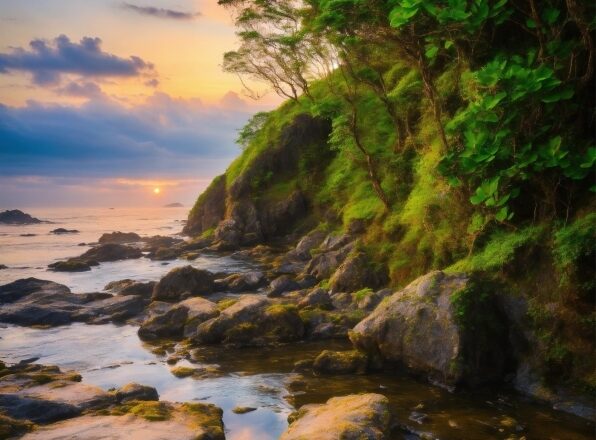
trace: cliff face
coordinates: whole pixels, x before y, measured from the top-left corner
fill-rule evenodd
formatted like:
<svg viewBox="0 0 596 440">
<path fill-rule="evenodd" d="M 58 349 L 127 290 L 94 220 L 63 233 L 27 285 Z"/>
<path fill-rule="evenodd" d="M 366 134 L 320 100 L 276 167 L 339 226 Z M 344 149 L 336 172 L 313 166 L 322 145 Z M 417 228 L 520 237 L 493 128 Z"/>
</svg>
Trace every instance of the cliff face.
<svg viewBox="0 0 596 440">
<path fill-rule="evenodd" d="M 190 213 L 184 232 L 189 235 L 197 235 L 214 233 L 216 241 L 223 247 L 232 248 L 266 241 L 288 232 L 296 222 L 307 216 L 312 205 L 308 185 L 297 179 L 305 156 L 316 150 L 316 156 L 322 159 L 309 172 L 313 175 L 324 170 L 329 161 L 330 154 L 321 154 L 321 150 L 329 152 L 327 141 L 330 131 L 329 121 L 302 114 L 281 129 L 277 137 L 269 141 L 269 145 L 253 157 L 238 176 L 232 179 L 228 173 L 217 177 L 200 197 Z"/>
</svg>

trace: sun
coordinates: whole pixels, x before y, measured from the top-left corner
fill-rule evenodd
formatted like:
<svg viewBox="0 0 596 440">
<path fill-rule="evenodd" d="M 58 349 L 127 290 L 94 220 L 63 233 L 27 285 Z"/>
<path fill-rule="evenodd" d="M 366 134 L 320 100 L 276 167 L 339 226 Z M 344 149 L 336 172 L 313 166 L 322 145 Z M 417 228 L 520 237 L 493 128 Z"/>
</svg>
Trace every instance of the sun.
<svg viewBox="0 0 596 440">
<path fill-rule="evenodd" d="M 161 191 L 159 187 L 157 187 L 153 189 L 153 193 L 157 195 L 160 194 L 160 190 Z"/>
</svg>

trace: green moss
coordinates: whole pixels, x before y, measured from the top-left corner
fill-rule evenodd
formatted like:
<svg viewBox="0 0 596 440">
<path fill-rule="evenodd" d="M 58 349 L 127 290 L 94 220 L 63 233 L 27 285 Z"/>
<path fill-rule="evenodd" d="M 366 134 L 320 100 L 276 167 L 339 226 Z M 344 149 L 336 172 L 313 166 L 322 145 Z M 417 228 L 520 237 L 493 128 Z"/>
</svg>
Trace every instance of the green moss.
<svg viewBox="0 0 596 440">
<path fill-rule="evenodd" d="M 207 432 L 206 440 L 223 440 L 225 439 L 222 419 L 223 411 L 215 405 L 199 403 L 183 403 L 181 407 L 183 410 L 190 414 L 197 425 Z"/>
<path fill-rule="evenodd" d="M 484 248 L 476 254 L 461 260 L 446 269 L 449 272 L 469 272 L 492 271 L 499 270 L 513 261 L 517 251 L 522 247 L 537 243 L 543 230 L 542 228 L 535 226 L 531 226 L 512 232 L 497 232 L 493 234 Z"/>
<path fill-rule="evenodd" d="M 364 298 L 374 292 L 373 291 L 373 290 L 369 288 L 365 288 L 353 293 L 353 297 L 355 301 L 360 301 L 364 299 Z"/>
<path fill-rule="evenodd" d="M 294 313 L 298 310 L 296 304 L 273 304 L 266 309 L 266 314 L 272 316 L 282 316 L 288 313 Z"/>
<path fill-rule="evenodd" d="M 221 300 L 217 303 L 217 307 L 219 311 L 222 311 L 230 307 L 238 302 L 238 299 L 234 298 L 226 298 Z"/>
<path fill-rule="evenodd" d="M 116 415 L 133 414 L 139 417 L 141 417 L 149 421 L 159 421 L 170 420 L 172 413 L 172 408 L 166 402 L 148 401 L 131 401 L 112 409 L 111 414 Z"/>
<path fill-rule="evenodd" d="M 183 378 L 191 376 L 195 373 L 196 369 L 195 368 L 180 366 L 171 369 L 171 373 L 175 376 L 179 378 Z"/>
</svg>

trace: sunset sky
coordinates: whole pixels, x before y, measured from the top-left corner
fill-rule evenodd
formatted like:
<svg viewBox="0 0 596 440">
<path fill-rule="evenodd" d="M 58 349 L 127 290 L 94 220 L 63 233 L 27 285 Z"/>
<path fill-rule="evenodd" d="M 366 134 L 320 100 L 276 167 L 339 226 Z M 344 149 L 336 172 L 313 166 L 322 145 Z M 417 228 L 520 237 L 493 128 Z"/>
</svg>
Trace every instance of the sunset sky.
<svg viewBox="0 0 596 440">
<path fill-rule="evenodd" d="M 0 0 L 0 209 L 34 206 L 86 205 L 107 206 L 157 205 L 178 201 L 189 205 L 214 176 L 222 172 L 239 151 L 234 142 L 236 131 L 254 111 L 272 108 L 278 101 L 271 93 L 258 103 L 243 96 L 241 83 L 235 76 L 223 73 L 220 68 L 223 53 L 234 48 L 236 40 L 230 15 L 213 0 Z"/>
</svg>

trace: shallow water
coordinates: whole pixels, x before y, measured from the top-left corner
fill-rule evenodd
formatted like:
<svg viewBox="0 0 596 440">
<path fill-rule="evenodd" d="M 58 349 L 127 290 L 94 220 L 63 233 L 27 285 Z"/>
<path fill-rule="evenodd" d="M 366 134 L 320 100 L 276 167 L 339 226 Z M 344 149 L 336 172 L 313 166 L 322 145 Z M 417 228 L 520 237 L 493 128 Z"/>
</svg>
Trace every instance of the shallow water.
<svg viewBox="0 0 596 440">
<path fill-rule="evenodd" d="M 232 440 L 274 440 L 285 430 L 289 413 L 303 404 L 324 402 L 330 397 L 361 392 L 380 392 L 388 397 L 400 424 L 418 432 L 431 432 L 439 439 L 505 439 L 509 438 L 578 440 L 594 438 L 594 426 L 578 418 L 529 403 L 518 397 L 483 394 L 452 394 L 397 372 L 359 376 L 316 377 L 310 374 L 302 376 L 291 372 L 295 361 L 314 357 L 324 349 L 349 349 L 347 342 L 304 343 L 272 348 L 235 350 L 218 347 L 200 348 L 193 352 L 193 362 L 199 364 L 218 364 L 222 372 L 221 376 L 203 379 L 175 378 L 166 362 L 166 356 L 155 354 L 152 347 L 139 341 L 135 326 L 73 324 L 69 326 L 47 329 L 35 329 L 12 326 L 0 327 L 0 358 L 8 363 L 39 356 L 38 362 L 80 371 L 84 381 L 108 389 L 134 381 L 156 387 L 162 399 L 172 401 L 209 401 L 223 408 L 227 439 Z M 173 267 L 187 264 L 216 271 L 238 272 L 251 269 L 251 264 L 225 257 L 203 256 L 194 261 L 174 260 L 166 265 L 143 258 L 103 264 L 89 272 L 77 273 L 48 272 L 45 267 L 53 261 L 82 254 L 89 246 L 77 246 L 82 242 L 95 242 L 102 233 L 115 231 L 136 232 L 143 236 L 175 234 L 181 230 L 187 210 L 183 208 L 156 208 L 150 209 L 83 209 L 73 215 L 67 210 L 31 210 L 32 215 L 56 223 L 24 226 L 0 226 L 0 263 L 8 265 L 10 269 L 0 270 L 0 284 L 31 276 L 55 281 L 66 285 L 76 292 L 100 291 L 108 282 L 125 278 L 156 280 Z M 81 230 L 78 235 L 53 235 L 48 232 L 58 227 Z M 240 415 L 232 413 L 234 406 L 254 406 L 256 411 Z M 523 429 L 519 432 L 503 424 L 506 416 L 514 418 Z M 411 417 L 414 411 L 427 416 L 420 425 Z M 395 439 L 408 438 L 401 433 L 395 433 Z M 22 237 L 21 234 L 37 234 L 32 237 Z"/>
<path fill-rule="evenodd" d="M 330 376 L 318 377 L 308 374 L 303 376 L 292 373 L 293 364 L 298 360 L 315 357 L 323 348 L 348 349 L 347 343 L 337 342 L 304 343 L 271 348 L 233 350 L 216 347 L 201 348 L 193 352 L 193 363 L 220 365 L 223 376 L 208 379 L 176 378 L 165 361 L 167 357 L 154 354 L 150 346 L 141 342 L 136 335 L 136 327 L 130 326 L 72 324 L 74 325 L 44 330 L 10 326 L 0 329 L 0 358 L 13 362 L 32 357 L 39 357 L 39 362 L 79 370 L 84 381 L 108 389 L 133 381 L 157 387 L 161 399 L 172 401 L 205 401 L 214 403 L 223 409 L 227 438 L 231 440 L 275 440 L 287 426 L 286 418 L 294 408 L 306 403 L 324 402 L 330 397 L 360 392 L 378 392 L 388 397 L 400 423 L 420 432 L 431 432 L 439 439 L 507 439 L 513 434 L 531 439 L 592 439 L 594 426 L 580 419 L 525 402 L 520 398 L 487 394 L 454 394 L 415 380 L 407 375 L 385 373 L 363 376 Z M 524 431 L 518 432 L 501 424 L 506 416 L 515 418 Z M 239 416 L 231 411 L 236 406 L 252 406 L 259 409 Z M 421 424 L 409 419 L 413 411 L 426 414 L 426 420 Z M 395 439 L 406 438 L 403 434 L 396 433 Z"/>
<path fill-rule="evenodd" d="M 47 271 L 47 265 L 55 261 L 80 255 L 91 247 L 79 245 L 79 243 L 95 243 L 103 233 L 116 231 L 135 232 L 142 236 L 165 235 L 174 235 L 181 231 L 188 208 L 137 208 L 133 209 L 83 208 L 73 214 L 71 209 L 35 210 L 27 211 L 35 217 L 54 222 L 54 224 L 16 225 L 0 225 L 0 264 L 8 265 L 8 269 L 0 270 L 0 285 L 22 278 L 33 277 L 54 281 L 68 286 L 75 293 L 99 291 L 110 281 L 128 278 L 144 281 L 157 280 L 172 268 L 188 264 L 213 271 L 236 272 L 246 270 L 251 267 L 243 262 L 229 258 L 202 256 L 191 262 L 179 259 L 165 262 L 151 260 L 144 258 L 114 262 L 102 263 L 90 271 L 74 273 Z M 50 231 L 59 227 L 80 230 L 78 234 L 51 234 Z M 36 234 L 31 237 L 23 237 L 22 234 Z"/>
</svg>

